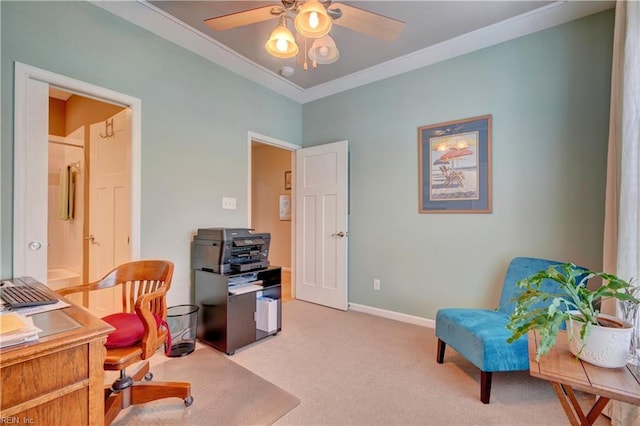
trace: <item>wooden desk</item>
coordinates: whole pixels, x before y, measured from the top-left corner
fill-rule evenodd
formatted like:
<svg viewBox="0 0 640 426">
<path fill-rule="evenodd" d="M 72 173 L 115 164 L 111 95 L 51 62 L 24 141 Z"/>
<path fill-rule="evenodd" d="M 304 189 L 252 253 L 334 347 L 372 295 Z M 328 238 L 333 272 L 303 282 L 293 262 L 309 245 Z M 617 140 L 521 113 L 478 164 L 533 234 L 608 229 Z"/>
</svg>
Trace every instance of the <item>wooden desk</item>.
<svg viewBox="0 0 640 426">
<path fill-rule="evenodd" d="M 36 341 L 0 349 L 1 388 L 0 393 L 0 423 L 44 425 L 102 425 L 104 421 L 104 374 L 103 365 L 106 354 L 104 344 L 108 334 L 113 328 L 81 307 L 72 304 L 60 311 L 79 323 L 80 327 L 42 337 Z M 53 292 L 41 284 L 33 284 L 50 292 Z M 56 295 L 60 299 L 70 303 L 68 300 Z"/>
<path fill-rule="evenodd" d="M 600 367 L 578 360 L 569 352 L 566 332 L 560 331 L 556 344 L 548 354 L 542 356 L 539 363 L 535 360 L 539 335 L 537 331 L 529 333 L 528 340 L 530 367 L 531 376 L 550 381 L 572 425 L 592 425 L 598 417 L 608 402 L 612 399 L 640 406 L 640 382 L 630 369 L 634 366 L 613 369 Z M 575 396 L 574 389 L 596 395 L 596 400 L 590 411 L 585 416 Z"/>
</svg>

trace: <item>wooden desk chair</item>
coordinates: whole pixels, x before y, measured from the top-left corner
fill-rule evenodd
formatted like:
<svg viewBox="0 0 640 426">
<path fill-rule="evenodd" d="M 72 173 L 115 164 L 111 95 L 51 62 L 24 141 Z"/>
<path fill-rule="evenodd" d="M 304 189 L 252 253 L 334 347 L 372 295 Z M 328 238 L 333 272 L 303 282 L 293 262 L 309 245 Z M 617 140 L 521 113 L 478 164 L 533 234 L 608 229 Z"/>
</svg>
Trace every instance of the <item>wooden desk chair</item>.
<svg viewBox="0 0 640 426">
<path fill-rule="evenodd" d="M 182 398 L 187 407 L 193 403 L 189 382 L 149 382 L 153 376 L 149 371 L 149 361 L 142 362 L 132 375 L 126 375 L 125 368 L 131 365 L 148 359 L 163 345 L 169 333 L 167 327 L 161 327 L 167 316 L 166 294 L 170 287 L 174 266 L 172 262 L 156 260 L 140 260 L 120 265 L 98 281 L 83 285 L 70 287 L 57 292 L 63 296 L 73 293 L 118 287 L 121 301 L 123 314 L 113 314 L 104 319 L 113 324 L 110 317 L 126 323 L 127 332 L 117 327 L 107 341 L 107 353 L 104 365 L 105 370 L 120 371 L 120 377 L 109 387 L 105 388 L 105 425 L 111 424 L 121 410 L 133 404 L 140 404 L 163 398 L 174 397 Z M 123 341 L 132 340 L 131 336 L 123 336 L 123 332 L 128 333 L 134 327 L 141 333 L 134 340 L 138 341 L 125 347 L 112 347 L 121 346 Z M 114 336 L 121 342 L 111 341 Z"/>
</svg>

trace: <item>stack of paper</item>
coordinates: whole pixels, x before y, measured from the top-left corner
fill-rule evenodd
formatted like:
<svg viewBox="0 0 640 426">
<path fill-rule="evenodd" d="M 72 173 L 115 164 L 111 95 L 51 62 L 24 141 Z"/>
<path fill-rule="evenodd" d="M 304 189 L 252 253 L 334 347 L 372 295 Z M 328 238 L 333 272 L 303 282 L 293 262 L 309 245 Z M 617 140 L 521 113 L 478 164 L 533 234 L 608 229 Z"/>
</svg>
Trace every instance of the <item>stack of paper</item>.
<svg viewBox="0 0 640 426">
<path fill-rule="evenodd" d="M 32 318 L 13 312 L 0 315 L 0 348 L 34 340 L 38 338 L 38 333 L 43 331 L 34 326 Z"/>
<path fill-rule="evenodd" d="M 246 293 L 260 290 L 264 290 L 262 285 L 250 284 L 252 285 L 243 285 L 239 286 L 229 287 L 229 293 L 233 295 L 243 294 Z"/>
</svg>

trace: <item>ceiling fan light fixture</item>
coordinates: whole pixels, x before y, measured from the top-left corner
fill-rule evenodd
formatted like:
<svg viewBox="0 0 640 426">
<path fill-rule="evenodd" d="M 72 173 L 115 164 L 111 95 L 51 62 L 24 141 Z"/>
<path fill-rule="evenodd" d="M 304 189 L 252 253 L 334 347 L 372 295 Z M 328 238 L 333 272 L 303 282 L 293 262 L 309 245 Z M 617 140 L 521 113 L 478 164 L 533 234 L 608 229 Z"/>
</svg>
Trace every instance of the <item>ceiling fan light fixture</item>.
<svg viewBox="0 0 640 426">
<path fill-rule="evenodd" d="M 296 56 L 298 52 L 298 47 L 292 33 L 286 26 L 284 20 L 281 20 L 281 22 L 275 30 L 271 34 L 265 45 L 267 52 L 273 56 L 279 58 L 290 58 Z"/>
<path fill-rule="evenodd" d="M 206 19 L 205 24 L 214 31 L 222 31 L 280 18 L 279 24 L 265 43 L 265 50 L 274 58 L 287 59 L 295 57 L 298 53 L 302 53 L 297 63 L 301 60 L 305 71 L 309 68 L 307 63 L 310 58 L 314 68 L 319 64 L 330 64 L 339 60 L 340 54 L 334 41 L 328 36 L 334 20 L 343 27 L 384 40 L 396 40 L 405 26 L 404 22 L 356 7 L 327 0 L 280 0 L 281 5 L 273 4 L 254 8 Z M 287 20 L 293 21 L 295 29 L 287 29 Z M 306 46 L 309 42 L 313 43 L 311 50 Z M 267 61 L 268 67 L 272 66 L 271 61 Z M 258 60 L 265 59 L 263 54 Z M 296 41 L 301 43 L 299 48 Z M 318 39 L 322 40 L 314 43 Z"/>
<path fill-rule="evenodd" d="M 339 59 L 340 53 L 334 40 L 328 35 L 322 37 L 315 40 L 308 52 L 308 58 L 319 64 L 330 64 L 335 62 Z"/>
<path fill-rule="evenodd" d="M 325 7 L 316 0 L 307 0 L 301 7 L 296 17 L 294 22 L 296 30 L 302 36 L 310 38 L 317 38 L 326 35 L 331 29 L 332 25 L 331 18 L 327 13 Z"/>
</svg>

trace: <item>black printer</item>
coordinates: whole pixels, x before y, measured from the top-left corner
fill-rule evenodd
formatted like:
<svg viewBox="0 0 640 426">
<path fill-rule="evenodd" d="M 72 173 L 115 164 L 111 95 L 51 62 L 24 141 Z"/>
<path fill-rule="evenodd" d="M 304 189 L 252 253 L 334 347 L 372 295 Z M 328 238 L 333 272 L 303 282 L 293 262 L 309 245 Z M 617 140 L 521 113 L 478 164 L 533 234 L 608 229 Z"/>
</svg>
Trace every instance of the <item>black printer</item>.
<svg viewBox="0 0 640 426">
<path fill-rule="evenodd" d="M 192 243 L 192 251 L 191 255 L 192 269 L 212 272 L 222 274 L 233 272 L 242 272 L 263 269 L 269 267 L 268 255 L 270 243 L 270 233 L 254 233 L 253 229 L 243 228 L 206 228 L 199 229 Z"/>
</svg>

